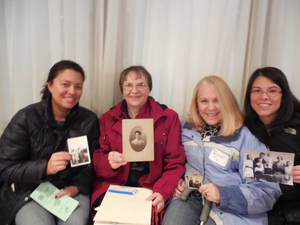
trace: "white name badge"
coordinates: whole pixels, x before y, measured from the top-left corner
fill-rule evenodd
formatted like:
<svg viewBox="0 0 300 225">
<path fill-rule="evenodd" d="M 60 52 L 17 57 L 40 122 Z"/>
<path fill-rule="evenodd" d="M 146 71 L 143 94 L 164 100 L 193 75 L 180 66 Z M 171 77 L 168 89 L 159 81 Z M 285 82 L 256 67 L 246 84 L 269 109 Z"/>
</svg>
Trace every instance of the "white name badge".
<svg viewBox="0 0 300 225">
<path fill-rule="evenodd" d="M 229 158 L 229 156 L 228 156 L 224 153 L 214 148 L 213 148 L 210 154 L 209 159 L 218 164 L 224 167 L 227 163 Z"/>
</svg>

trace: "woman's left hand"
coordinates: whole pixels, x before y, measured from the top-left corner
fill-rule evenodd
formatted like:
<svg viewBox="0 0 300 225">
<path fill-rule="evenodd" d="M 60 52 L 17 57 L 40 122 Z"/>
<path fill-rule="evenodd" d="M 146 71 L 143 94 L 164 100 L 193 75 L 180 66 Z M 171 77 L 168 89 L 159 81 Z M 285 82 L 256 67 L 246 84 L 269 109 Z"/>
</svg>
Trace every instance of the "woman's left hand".
<svg viewBox="0 0 300 225">
<path fill-rule="evenodd" d="M 221 203 L 220 202 L 220 194 L 218 189 L 213 183 L 209 183 L 207 184 L 202 184 L 199 189 L 199 191 L 202 195 L 203 196 L 208 200 L 217 204 Z"/>
<path fill-rule="evenodd" d="M 300 165 L 296 165 L 298 166 L 294 166 L 292 169 L 292 172 L 290 174 L 293 178 L 293 182 L 296 183 L 300 183 Z"/>
<path fill-rule="evenodd" d="M 75 186 L 70 186 L 66 188 L 61 191 L 55 195 L 55 198 L 59 198 L 65 195 L 67 195 L 71 197 L 73 197 L 79 193 L 79 189 Z"/>
<path fill-rule="evenodd" d="M 164 198 L 163 197 L 160 193 L 156 192 L 154 193 L 145 200 L 150 201 L 152 201 L 152 206 L 155 207 L 157 206 L 157 209 L 158 213 L 164 208 L 165 204 Z"/>
</svg>

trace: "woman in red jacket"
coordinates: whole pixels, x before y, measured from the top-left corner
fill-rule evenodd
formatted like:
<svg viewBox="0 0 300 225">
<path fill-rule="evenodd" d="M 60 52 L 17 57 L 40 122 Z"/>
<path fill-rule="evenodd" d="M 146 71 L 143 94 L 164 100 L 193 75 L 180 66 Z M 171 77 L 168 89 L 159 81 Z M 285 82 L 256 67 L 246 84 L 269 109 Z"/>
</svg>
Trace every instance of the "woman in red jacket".
<svg viewBox="0 0 300 225">
<path fill-rule="evenodd" d="M 179 179 L 183 174 L 185 170 L 185 154 L 181 145 L 180 128 L 180 122 L 176 112 L 156 102 L 153 98 L 149 96 L 152 88 L 152 80 L 151 76 L 146 69 L 141 66 L 131 66 L 123 71 L 120 76 L 119 84 L 125 99 L 100 117 L 100 148 L 94 152 L 93 162 L 97 178 L 94 188 L 92 199 L 92 208 L 99 206 L 110 184 L 131 186 L 148 188 L 153 190 L 153 194 L 147 200 L 151 200 L 156 212 L 161 212 L 165 206 L 165 201 L 172 197 L 175 188 Z M 127 163 L 122 153 L 122 119 L 140 119 L 142 118 L 153 118 L 154 122 L 154 161 L 148 162 L 135 162 Z"/>
</svg>

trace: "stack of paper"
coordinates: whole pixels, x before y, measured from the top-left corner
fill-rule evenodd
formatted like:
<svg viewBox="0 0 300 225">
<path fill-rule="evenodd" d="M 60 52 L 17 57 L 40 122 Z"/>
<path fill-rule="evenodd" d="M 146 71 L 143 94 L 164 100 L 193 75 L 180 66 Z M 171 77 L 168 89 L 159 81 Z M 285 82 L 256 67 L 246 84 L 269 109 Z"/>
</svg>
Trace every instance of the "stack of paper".
<svg viewBox="0 0 300 225">
<path fill-rule="evenodd" d="M 94 224 L 104 225 L 107 224 L 137 225 L 151 225 L 151 219 L 152 201 L 146 201 L 147 198 L 152 194 L 152 190 L 142 188 L 123 186 L 111 185 L 106 193 L 104 198 L 94 218 Z"/>
</svg>

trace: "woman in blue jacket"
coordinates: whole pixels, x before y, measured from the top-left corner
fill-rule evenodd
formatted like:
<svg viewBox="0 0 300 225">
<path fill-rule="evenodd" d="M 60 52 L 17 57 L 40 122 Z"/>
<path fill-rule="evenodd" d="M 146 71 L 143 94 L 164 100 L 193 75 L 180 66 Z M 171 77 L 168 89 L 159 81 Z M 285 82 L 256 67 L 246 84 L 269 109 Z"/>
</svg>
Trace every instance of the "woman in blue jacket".
<svg viewBox="0 0 300 225">
<path fill-rule="evenodd" d="M 220 78 L 216 76 L 210 76 L 202 79 L 195 87 L 190 109 L 190 116 L 188 120 L 182 122 L 182 141 L 187 158 L 186 167 L 186 175 L 198 174 L 203 177 L 203 182 L 198 191 L 193 192 L 188 196 L 186 201 L 179 200 L 180 195 L 187 183 L 186 180 L 180 179 L 174 193 L 175 198 L 170 202 L 163 220 L 163 224 L 181 225 L 200 224 L 200 217 L 203 206 L 203 197 L 212 203 L 212 210 L 210 211 L 208 220 L 206 224 L 228 225 L 229 224 L 255 224 L 266 225 L 268 220 L 266 212 L 271 209 L 281 193 L 278 184 L 257 181 L 243 178 L 244 153 L 246 149 L 266 150 L 266 147 L 243 126 L 243 116 L 232 93 L 226 83 Z"/>
</svg>

